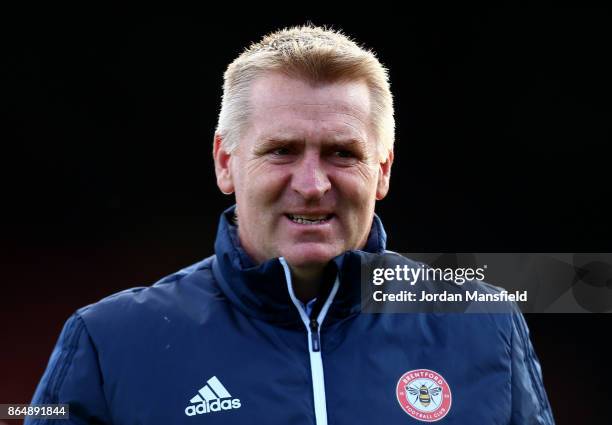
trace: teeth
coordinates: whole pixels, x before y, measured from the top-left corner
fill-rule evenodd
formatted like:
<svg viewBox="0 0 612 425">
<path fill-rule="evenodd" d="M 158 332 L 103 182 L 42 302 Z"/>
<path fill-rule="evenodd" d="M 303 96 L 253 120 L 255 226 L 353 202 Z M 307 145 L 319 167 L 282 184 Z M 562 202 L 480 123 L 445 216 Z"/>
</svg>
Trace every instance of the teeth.
<svg viewBox="0 0 612 425">
<path fill-rule="evenodd" d="M 313 216 L 315 215 L 289 215 L 293 218 L 299 218 L 301 219 L 313 221 L 318 220 L 322 220 L 326 219 L 327 216 L 325 215 Z"/>
<path fill-rule="evenodd" d="M 323 215 L 319 216 L 308 216 L 300 215 L 302 216 L 294 215 L 288 215 L 289 218 L 294 222 L 300 224 L 320 224 L 325 222 L 329 220 L 330 216 Z"/>
</svg>

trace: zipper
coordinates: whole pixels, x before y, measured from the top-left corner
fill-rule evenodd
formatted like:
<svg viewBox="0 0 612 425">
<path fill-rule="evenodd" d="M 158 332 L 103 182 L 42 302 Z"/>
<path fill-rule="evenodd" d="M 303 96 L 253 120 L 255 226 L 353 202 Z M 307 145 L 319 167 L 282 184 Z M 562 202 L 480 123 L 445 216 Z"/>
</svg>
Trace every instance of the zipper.
<svg viewBox="0 0 612 425">
<path fill-rule="evenodd" d="M 317 320 L 311 317 L 310 324 L 311 342 L 312 348 L 314 352 L 319 352 L 320 350 L 320 343 L 319 324 Z"/>
<path fill-rule="evenodd" d="M 320 332 L 320 328 L 339 287 L 339 280 L 337 276 L 333 287 L 317 318 L 309 318 L 305 311 L 301 302 L 296 297 L 292 285 L 290 268 L 282 256 L 279 260 L 284 270 L 289 294 L 292 301 L 297 309 L 302 320 L 307 330 L 313 390 L 313 394 L 316 425 L 327 425 L 326 397 L 325 394 L 324 375 L 321 352 Z"/>
</svg>

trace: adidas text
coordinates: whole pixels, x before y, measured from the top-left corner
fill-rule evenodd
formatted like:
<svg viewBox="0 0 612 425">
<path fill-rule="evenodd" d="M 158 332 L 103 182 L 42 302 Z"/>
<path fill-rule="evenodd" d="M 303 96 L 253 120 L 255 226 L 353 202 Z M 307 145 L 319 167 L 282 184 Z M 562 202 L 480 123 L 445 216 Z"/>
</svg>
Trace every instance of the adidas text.
<svg viewBox="0 0 612 425">
<path fill-rule="evenodd" d="M 205 401 L 204 402 L 194 406 L 188 406 L 185 410 L 186 415 L 191 416 L 198 414 L 205 414 L 211 412 L 217 412 L 222 410 L 226 410 L 237 409 L 241 407 L 241 403 L 239 399 L 228 399 L 224 400 L 216 400 L 209 403 Z"/>
<path fill-rule="evenodd" d="M 191 405 L 185 408 L 185 414 L 188 416 L 193 416 L 197 414 L 204 414 L 226 410 L 237 409 L 241 407 L 241 401 L 237 398 L 233 398 L 216 376 L 212 376 L 207 382 L 190 401 Z"/>
</svg>

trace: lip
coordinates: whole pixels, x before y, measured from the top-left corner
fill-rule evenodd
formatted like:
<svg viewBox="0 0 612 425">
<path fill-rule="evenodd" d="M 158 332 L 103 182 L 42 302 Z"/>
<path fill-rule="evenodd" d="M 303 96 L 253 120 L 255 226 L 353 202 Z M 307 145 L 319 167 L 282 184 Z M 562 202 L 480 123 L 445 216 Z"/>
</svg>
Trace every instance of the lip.
<svg viewBox="0 0 612 425">
<path fill-rule="evenodd" d="M 301 211 L 294 211 L 286 212 L 285 215 L 298 215 L 305 216 L 310 215 L 319 216 L 326 215 L 324 216 L 335 215 L 333 211 L 327 210 L 303 210 Z"/>
<path fill-rule="evenodd" d="M 291 227 L 297 230 L 304 231 L 318 231 L 330 228 L 333 221 L 337 218 L 335 214 L 329 214 L 321 213 L 310 212 L 306 213 L 290 213 L 284 214 L 284 217 Z M 288 215 L 326 215 L 330 216 L 326 221 L 322 223 L 310 224 L 303 224 L 297 223 L 290 219 Z"/>
</svg>

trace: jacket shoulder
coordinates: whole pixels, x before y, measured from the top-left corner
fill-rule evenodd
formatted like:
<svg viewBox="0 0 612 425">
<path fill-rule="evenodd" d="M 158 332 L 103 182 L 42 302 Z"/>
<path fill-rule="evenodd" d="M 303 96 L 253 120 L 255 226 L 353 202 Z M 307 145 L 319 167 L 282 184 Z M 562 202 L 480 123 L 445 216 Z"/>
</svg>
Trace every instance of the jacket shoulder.
<svg viewBox="0 0 612 425">
<path fill-rule="evenodd" d="M 101 333 L 105 334 L 113 331 L 127 327 L 143 325 L 153 317 L 185 314 L 196 308 L 201 309 L 206 305 L 206 301 L 214 298 L 217 291 L 212 271 L 213 255 L 201 261 L 184 268 L 161 279 L 149 286 L 135 287 L 123 290 L 77 310 L 76 314 L 82 318 L 87 328 L 94 338 Z"/>
</svg>

